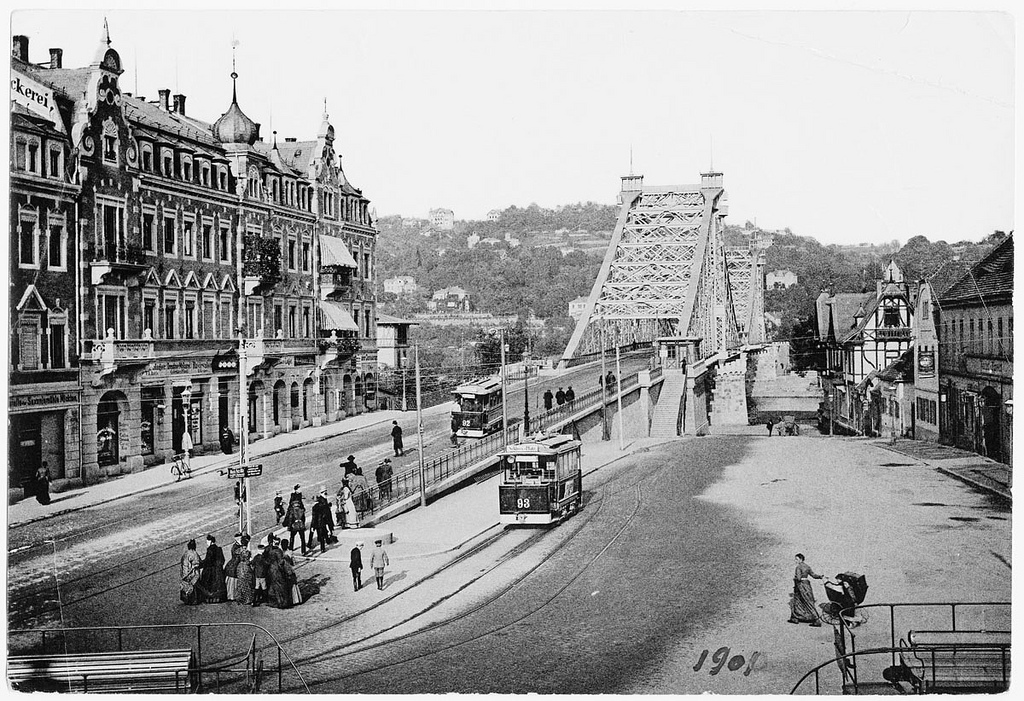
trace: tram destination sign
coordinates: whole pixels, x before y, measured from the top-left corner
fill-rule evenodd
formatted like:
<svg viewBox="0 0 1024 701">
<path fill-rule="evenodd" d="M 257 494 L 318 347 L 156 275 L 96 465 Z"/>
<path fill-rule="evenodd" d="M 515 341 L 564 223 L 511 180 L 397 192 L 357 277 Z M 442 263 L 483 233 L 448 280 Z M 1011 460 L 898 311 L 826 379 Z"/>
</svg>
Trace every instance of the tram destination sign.
<svg viewBox="0 0 1024 701">
<path fill-rule="evenodd" d="M 229 467 L 227 471 L 227 475 L 229 479 L 239 479 L 253 477 L 258 477 L 262 475 L 262 464 L 258 464 L 254 465 L 248 465 L 241 467 Z"/>
</svg>

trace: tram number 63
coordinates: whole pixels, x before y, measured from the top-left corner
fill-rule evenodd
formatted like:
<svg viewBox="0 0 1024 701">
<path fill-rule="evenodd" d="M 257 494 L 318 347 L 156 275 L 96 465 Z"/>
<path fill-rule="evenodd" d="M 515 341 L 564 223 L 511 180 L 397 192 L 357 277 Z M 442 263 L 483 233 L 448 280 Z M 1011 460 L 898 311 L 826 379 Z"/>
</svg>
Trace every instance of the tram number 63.
<svg viewBox="0 0 1024 701">
<path fill-rule="evenodd" d="M 516 504 L 516 509 L 529 509 L 531 503 L 529 498 L 518 498 Z"/>
</svg>

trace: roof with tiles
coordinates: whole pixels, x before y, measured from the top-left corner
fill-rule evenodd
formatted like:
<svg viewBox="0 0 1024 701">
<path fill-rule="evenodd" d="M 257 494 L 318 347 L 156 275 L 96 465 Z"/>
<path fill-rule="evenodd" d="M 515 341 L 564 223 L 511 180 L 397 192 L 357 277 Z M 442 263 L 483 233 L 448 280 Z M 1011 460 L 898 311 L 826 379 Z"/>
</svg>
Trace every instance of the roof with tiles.
<svg viewBox="0 0 1024 701">
<path fill-rule="evenodd" d="M 211 148 L 220 149 L 220 143 L 214 138 L 209 124 L 172 112 L 165 111 L 159 106 L 134 97 L 125 97 L 123 101 L 125 116 L 127 120 L 144 128 L 148 127 L 159 132 L 191 140 Z"/>
<path fill-rule="evenodd" d="M 1001 297 L 1012 297 L 1013 287 L 1013 238 L 1011 234 L 984 258 L 975 265 L 939 298 L 942 305 L 962 303 L 970 304 Z"/>
<path fill-rule="evenodd" d="M 842 341 L 848 334 L 849 330 L 855 328 L 855 314 L 863 307 L 868 306 L 874 297 L 874 293 L 837 293 L 830 298 L 832 331 L 835 335 L 836 339 Z"/>
<path fill-rule="evenodd" d="M 972 262 L 963 260 L 951 260 L 946 261 L 935 270 L 927 279 L 934 296 L 939 296 L 943 294 L 961 279 L 970 269 Z"/>
</svg>

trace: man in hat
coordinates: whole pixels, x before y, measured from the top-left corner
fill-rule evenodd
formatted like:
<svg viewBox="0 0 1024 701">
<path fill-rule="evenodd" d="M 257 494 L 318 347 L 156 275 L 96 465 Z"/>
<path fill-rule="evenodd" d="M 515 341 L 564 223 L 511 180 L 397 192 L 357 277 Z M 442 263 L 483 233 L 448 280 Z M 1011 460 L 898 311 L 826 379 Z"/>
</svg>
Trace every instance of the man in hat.
<svg viewBox="0 0 1024 701">
<path fill-rule="evenodd" d="M 375 472 L 375 477 L 378 488 L 378 495 L 381 500 L 385 500 L 389 498 L 389 489 L 387 469 L 390 465 L 390 458 L 385 458 L 378 466 Z"/>
<path fill-rule="evenodd" d="M 386 552 L 383 548 L 382 539 L 377 539 L 375 542 L 375 549 L 372 551 L 370 564 L 374 571 L 378 590 L 384 589 L 384 572 L 385 568 L 389 563 L 388 557 Z"/>
<path fill-rule="evenodd" d="M 277 491 L 274 500 L 274 508 L 276 515 L 276 521 L 279 525 L 285 513 L 285 508 L 280 491 Z"/>
<path fill-rule="evenodd" d="M 361 587 L 361 571 L 363 567 L 361 555 L 361 551 L 364 546 L 363 542 L 359 541 L 352 549 L 350 555 L 350 568 L 352 572 L 354 591 L 358 591 Z"/>
<path fill-rule="evenodd" d="M 394 420 L 391 435 L 393 439 L 393 444 L 395 456 L 399 457 L 404 455 L 403 438 L 403 432 L 401 428 L 398 424 L 397 420 Z"/>
<path fill-rule="evenodd" d="M 357 469 L 357 466 L 353 455 L 349 455 L 345 462 L 341 463 L 340 467 L 344 470 L 343 477 L 346 478 L 351 474 L 355 473 Z"/>
<path fill-rule="evenodd" d="M 327 489 L 323 487 L 320 491 L 312 507 L 311 523 L 310 546 L 312 550 L 314 534 L 319 542 L 321 553 L 325 552 L 329 534 L 333 534 L 334 525 L 329 502 L 327 498 Z"/>
<path fill-rule="evenodd" d="M 252 567 L 254 579 L 254 587 L 253 600 L 251 605 L 255 607 L 266 601 L 267 595 L 267 584 L 266 580 L 267 566 L 264 555 L 266 546 L 261 542 L 258 546 L 258 550 L 252 561 Z"/>
</svg>

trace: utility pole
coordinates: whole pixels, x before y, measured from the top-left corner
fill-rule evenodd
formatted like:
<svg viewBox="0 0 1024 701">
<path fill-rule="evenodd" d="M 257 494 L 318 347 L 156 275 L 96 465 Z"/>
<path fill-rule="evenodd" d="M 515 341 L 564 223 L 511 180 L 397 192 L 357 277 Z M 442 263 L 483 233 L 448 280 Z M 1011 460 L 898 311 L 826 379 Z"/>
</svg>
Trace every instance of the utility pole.
<svg viewBox="0 0 1024 701">
<path fill-rule="evenodd" d="M 421 385 L 420 366 L 418 350 L 418 344 L 415 345 L 415 371 L 416 393 L 417 426 L 418 444 L 418 471 L 420 487 L 420 503 L 422 507 L 426 507 L 425 474 L 423 442 L 423 432 L 421 398 Z"/>
<path fill-rule="evenodd" d="M 529 381 L 529 352 L 528 349 L 524 351 L 523 359 L 524 373 L 524 403 L 523 426 L 523 439 L 525 440 L 529 434 L 530 426 L 529 403 L 529 393 L 528 389 Z"/>
<path fill-rule="evenodd" d="M 605 320 L 603 314 L 600 318 L 599 330 L 599 334 L 601 353 L 601 371 L 600 386 L 602 387 L 601 406 L 602 430 L 602 440 L 610 440 L 610 434 L 607 420 L 606 391 L 607 393 L 606 378 L 605 343 Z"/>
<path fill-rule="evenodd" d="M 618 334 L 616 332 L 616 383 L 617 405 L 619 436 L 619 441 L 620 451 L 624 451 L 625 446 L 624 439 L 623 414 L 621 384 L 621 372 L 620 349 L 617 338 Z"/>
<path fill-rule="evenodd" d="M 504 327 L 498 328 L 499 334 L 501 371 L 500 373 L 502 393 L 502 431 L 504 436 L 503 441 L 506 448 L 508 444 L 508 425 L 507 402 L 506 377 L 505 331 Z"/>
<path fill-rule="evenodd" d="M 247 462 L 248 436 L 248 394 L 246 385 L 247 371 L 247 354 L 245 340 L 241 326 L 239 329 L 239 351 L 238 356 L 240 424 L 239 459 L 239 464 L 244 476 Z M 245 527 L 244 532 L 251 537 L 253 533 L 251 511 L 251 495 L 248 477 L 243 476 L 240 497 L 245 503 Z"/>
</svg>

